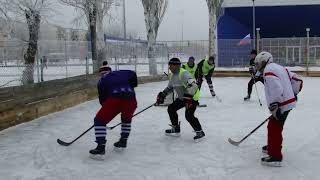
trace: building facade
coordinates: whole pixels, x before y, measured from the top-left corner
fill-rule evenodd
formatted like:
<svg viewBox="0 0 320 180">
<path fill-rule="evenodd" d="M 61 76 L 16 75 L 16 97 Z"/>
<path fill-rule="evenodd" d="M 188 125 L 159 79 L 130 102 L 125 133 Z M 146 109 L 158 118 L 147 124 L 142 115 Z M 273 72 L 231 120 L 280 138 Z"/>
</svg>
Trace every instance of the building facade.
<svg viewBox="0 0 320 180">
<path fill-rule="evenodd" d="M 320 47 L 318 47 L 318 42 L 317 37 L 320 37 L 320 24 L 318 18 L 320 14 L 320 0 L 280 0 L 276 1 L 272 0 L 255 0 L 255 27 L 261 29 L 255 33 L 260 35 L 261 41 L 257 43 L 260 50 L 265 50 L 272 51 L 277 60 L 284 62 L 289 65 L 303 64 L 306 60 L 307 54 L 306 38 L 307 34 L 306 28 L 310 28 L 311 46 L 314 41 L 313 46 L 309 50 L 314 62 L 318 57 L 320 60 Z M 253 0 L 225 0 L 224 7 L 224 15 L 219 19 L 217 33 L 218 31 L 218 41 L 219 65 L 227 65 L 242 64 L 248 61 L 248 52 L 253 48 L 252 43 L 239 43 L 241 39 L 249 35 L 253 38 Z M 278 37 L 278 41 L 273 39 Z"/>
</svg>

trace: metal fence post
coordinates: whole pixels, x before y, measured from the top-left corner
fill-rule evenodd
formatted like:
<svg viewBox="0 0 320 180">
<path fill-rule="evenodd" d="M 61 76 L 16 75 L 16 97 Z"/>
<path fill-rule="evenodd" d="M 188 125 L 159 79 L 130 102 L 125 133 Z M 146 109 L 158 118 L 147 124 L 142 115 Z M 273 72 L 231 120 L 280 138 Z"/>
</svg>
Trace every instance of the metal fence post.
<svg viewBox="0 0 320 180">
<path fill-rule="evenodd" d="M 40 64 L 41 72 L 40 70 L 41 82 L 45 81 L 44 80 L 43 75 L 44 63 L 44 59 L 42 58 L 38 59 L 40 60 Z M 37 66 L 39 66 L 38 64 Z"/>
<path fill-rule="evenodd" d="M 310 42 L 310 40 L 309 36 L 310 28 L 306 28 L 307 34 L 307 40 L 306 55 L 307 55 L 306 60 L 306 73 L 308 77 L 309 75 L 309 58 L 310 56 L 309 57 L 310 53 L 309 50 L 310 46 L 309 48 L 310 44 L 309 46 Z"/>
<path fill-rule="evenodd" d="M 259 48 L 260 40 L 260 28 L 256 28 L 257 34 L 257 41 L 256 39 L 257 42 L 256 49 L 259 54 L 260 51 L 260 46 Z"/>
<path fill-rule="evenodd" d="M 66 79 L 68 76 L 68 66 L 67 57 L 68 59 L 67 54 L 67 50 L 66 37 L 64 40 L 64 44 L 65 48 L 64 46 L 65 50 L 65 61 L 66 75 Z"/>
<path fill-rule="evenodd" d="M 86 63 L 86 75 L 90 74 L 89 73 L 89 66 L 88 57 L 87 56 L 85 57 Z"/>
<path fill-rule="evenodd" d="M 134 61 L 135 65 L 135 72 L 137 72 L 137 56 L 135 54 L 134 59 L 135 57 L 135 63 Z"/>
<path fill-rule="evenodd" d="M 118 67 L 117 68 L 118 61 L 116 55 L 115 57 L 115 70 L 119 70 L 117 69 Z"/>
<path fill-rule="evenodd" d="M 41 82 L 40 79 L 39 66 L 39 64 L 38 51 L 35 58 L 36 60 L 37 76 L 38 82 L 38 83 Z"/>
</svg>

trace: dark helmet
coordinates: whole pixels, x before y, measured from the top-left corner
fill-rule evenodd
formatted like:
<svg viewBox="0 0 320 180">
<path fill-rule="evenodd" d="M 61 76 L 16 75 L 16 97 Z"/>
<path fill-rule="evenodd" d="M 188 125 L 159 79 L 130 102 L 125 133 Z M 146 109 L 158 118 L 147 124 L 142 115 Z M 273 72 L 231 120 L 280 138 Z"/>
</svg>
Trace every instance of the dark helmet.
<svg viewBox="0 0 320 180">
<path fill-rule="evenodd" d="M 181 60 L 180 62 L 179 58 L 172 58 L 170 59 L 168 64 L 171 65 L 181 65 Z"/>
<path fill-rule="evenodd" d="M 190 55 L 189 60 L 191 60 L 195 61 L 195 59 L 192 55 L 191 57 Z"/>
<path fill-rule="evenodd" d="M 251 54 L 257 55 L 257 50 L 253 49 L 252 49 L 250 53 Z"/>
</svg>

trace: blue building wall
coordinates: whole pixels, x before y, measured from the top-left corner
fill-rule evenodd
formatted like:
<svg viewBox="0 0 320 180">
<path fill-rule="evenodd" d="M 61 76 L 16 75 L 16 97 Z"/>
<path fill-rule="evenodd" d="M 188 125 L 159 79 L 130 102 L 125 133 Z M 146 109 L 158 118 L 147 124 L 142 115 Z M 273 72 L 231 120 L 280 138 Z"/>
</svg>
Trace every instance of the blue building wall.
<svg viewBox="0 0 320 180">
<path fill-rule="evenodd" d="M 310 36 L 320 36 L 320 5 L 300 5 L 298 6 L 274 6 L 256 7 L 256 27 L 260 27 L 260 34 L 262 38 L 296 37 L 306 37 L 306 28 L 311 28 Z M 252 7 L 233 7 L 231 8 L 226 8 L 224 15 L 220 19 L 218 23 L 218 40 L 219 62 L 219 66 L 230 66 L 236 59 L 239 63 L 240 59 L 248 58 L 248 55 L 253 45 L 238 46 L 236 40 L 235 42 L 223 40 L 221 39 L 241 39 L 248 34 L 252 34 Z M 233 54 L 231 51 L 237 52 Z"/>
</svg>

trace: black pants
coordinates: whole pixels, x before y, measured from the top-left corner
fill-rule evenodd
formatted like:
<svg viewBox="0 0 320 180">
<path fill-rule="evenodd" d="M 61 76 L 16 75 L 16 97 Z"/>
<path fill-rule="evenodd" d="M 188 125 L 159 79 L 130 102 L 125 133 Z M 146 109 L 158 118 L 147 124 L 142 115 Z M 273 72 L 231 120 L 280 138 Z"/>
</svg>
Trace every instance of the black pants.
<svg viewBox="0 0 320 180">
<path fill-rule="evenodd" d="M 279 123 L 283 126 L 287 118 L 289 113 L 291 110 L 286 111 L 283 113 L 281 113 L 280 109 L 279 109 L 276 114 L 276 116 L 275 118 L 272 114 L 269 118 L 269 119 L 273 119 L 272 118 L 279 122 L 281 122 Z"/>
<path fill-rule="evenodd" d="M 198 80 L 197 83 L 199 90 L 201 89 L 201 86 L 203 82 L 203 76 L 198 76 L 200 77 L 196 79 Z M 208 76 L 204 76 L 207 82 L 207 83 L 209 86 L 213 84 L 212 83 L 211 76 L 206 75 Z"/>
<path fill-rule="evenodd" d="M 251 78 L 249 82 L 248 83 L 248 88 L 247 92 L 249 96 L 251 96 L 252 90 L 252 88 L 255 82 L 259 82 L 260 81 L 262 83 L 264 83 L 264 81 L 263 77 L 259 77 L 261 76 L 257 77 Z"/>
<path fill-rule="evenodd" d="M 185 109 L 185 117 L 195 131 L 198 131 L 203 130 L 199 121 L 194 115 L 194 113 L 199 103 L 196 101 L 194 101 L 194 104 L 190 107 Z M 173 103 L 168 106 L 168 111 L 169 115 L 172 125 L 178 125 L 178 116 L 177 111 L 182 108 L 185 107 L 185 104 L 183 100 L 177 99 L 176 99 Z"/>
</svg>

